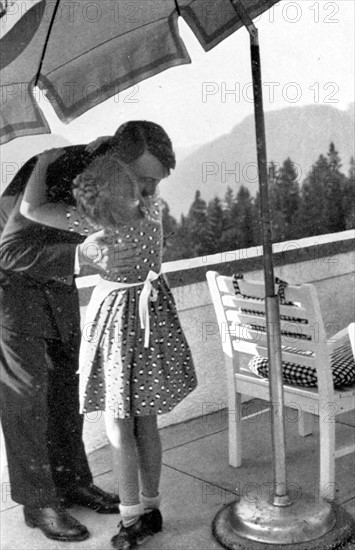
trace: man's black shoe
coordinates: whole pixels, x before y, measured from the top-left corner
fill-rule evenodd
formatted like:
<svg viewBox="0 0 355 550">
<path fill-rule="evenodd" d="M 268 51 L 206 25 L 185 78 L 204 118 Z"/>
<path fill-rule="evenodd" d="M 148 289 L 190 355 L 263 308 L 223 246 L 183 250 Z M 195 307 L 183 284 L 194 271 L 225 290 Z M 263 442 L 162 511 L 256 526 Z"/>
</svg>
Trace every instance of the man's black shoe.
<svg viewBox="0 0 355 550">
<path fill-rule="evenodd" d="M 63 497 L 62 502 L 63 506 L 68 507 L 75 505 L 86 507 L 92 509 L 98 513 L 107 514 L 119 513 L 119 507 L 118 505 L 120 501 L 118 495 L 107 493 L 95 485 L 92 484 L 88 486 L 75 487 Z"/>
<path fill-rule="evenodd" d="M 32 507 L 28 506 L 24 507 L 24 516 L 26 525 L 33 528 L 37 527 L 42 530 L 43 534 L 50 539 L 62 541 L 81 541 L 85 540 L 90 536 L 87 528 L 70 515 L 60 506 L 55 505 L 51 507 Z"/>
</svg>

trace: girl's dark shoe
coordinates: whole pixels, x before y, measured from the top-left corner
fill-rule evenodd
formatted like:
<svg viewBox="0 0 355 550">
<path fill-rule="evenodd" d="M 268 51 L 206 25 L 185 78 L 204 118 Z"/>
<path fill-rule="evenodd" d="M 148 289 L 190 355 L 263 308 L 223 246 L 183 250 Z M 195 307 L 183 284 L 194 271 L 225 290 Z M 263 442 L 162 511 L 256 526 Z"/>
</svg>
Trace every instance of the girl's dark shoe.
<svg viewBox="0 0 355 550">
<path fill-rule="evenodd" d="M 81 541 L 85 540 L 89 537 L 89 533 L 86 527 L 80 523 L 73 517 L 66 512 L 62 507 L 55 505 L 51 507 L 24 507 L 24 516 L 26 525 L 33 528 L 37 527 L 42 530 L 43 534 L 50 539 L 62 541 Z"/>
<path fill-rule="evenodd" d="M 147 528 L 151 530 L 153 534 L 157 533 L 162 530 L 162 527 L 163 521 L 161 513 L 159 509 L 151 509 L 150 511 L 146 512 L 142 515 L 142 520 L 146 524 Z"/>
<path fill-rule="evenodd" d="M 153 535 L 162 530 L 162 517 L 160 512 L 157 508 L 141 515 L 139 519 L 132 525 L 128 527 L 124 527 L 121 521 L 118 527 L 118 532 L 111 540 L 111 545 L 117 550 L 133 550 L 137 545 L 141 545 L 148 537 Z"/>
</svg>

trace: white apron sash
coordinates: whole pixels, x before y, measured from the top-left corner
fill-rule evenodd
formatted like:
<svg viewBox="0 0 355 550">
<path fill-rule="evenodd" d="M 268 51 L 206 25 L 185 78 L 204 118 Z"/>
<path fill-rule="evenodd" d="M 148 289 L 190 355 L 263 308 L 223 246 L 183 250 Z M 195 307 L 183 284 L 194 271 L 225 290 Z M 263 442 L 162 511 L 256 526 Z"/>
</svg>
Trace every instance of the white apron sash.
<svg viewBox="0 0 355 550">
<path fill-rule="evenodd" d="M 101 279 L 94 289 L 89 303 L 86 310 L 85 319 L 85 326 L 93 324 L 95 320 L 98 310 L 105 299 L 113 290 L 122 289 L 138 286 L 143 286 L 139 300 L 139 315 L 141 327 L 145 331 L 144 338 L 144 347 L 148 349 L 149 343 L 150 327 L 149 306 L 148 308 L 149 301 L 156 301 L 157 297 L 157 291 L 152 287 L 152 282 L 158 278 L 161 274 L 150 270 L 145 281 L 136 283 L 122 283 Z M 82 372 L 85 365 L 85 359 L 87 350 L 90 343 L 90 339 L 82 338 L 81 342 L 78 373 Z"/>
</svg>

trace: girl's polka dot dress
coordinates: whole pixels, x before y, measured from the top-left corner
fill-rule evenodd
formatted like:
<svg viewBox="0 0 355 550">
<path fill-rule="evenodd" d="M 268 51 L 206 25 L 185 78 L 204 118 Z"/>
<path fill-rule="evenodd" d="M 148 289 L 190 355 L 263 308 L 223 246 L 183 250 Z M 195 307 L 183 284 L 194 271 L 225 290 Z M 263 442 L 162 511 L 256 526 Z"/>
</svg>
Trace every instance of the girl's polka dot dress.
<svg viewBox="0 0 355 550">
<path fill-rule="evenodd" d="M 170 411 L 196 388 L 197 382 L 190 350 L 179 321 L 173 296 L 163 276 L 161 276 L 152 283 L 157 292 L 155 301 L 149 301 L 150 327 L 149 348 L 144 348 L 144 329 L 141 328 L 138 307 L 142 286 L 135 286 L 111 291 L 98 308 L 95 321 L 88 326 L 84 326 L 83 335 L 89 342 L 80 381 L 81 411 L 85 413 L 100 410 L 119 418 L 134 416 L 165 413 Z M 122 226 L 116 229 L 107 228 L 106 231 L 113 243 L 135 243 L 137 262 L 129 274 L 105 274 L 104 279 L 129 284 L 144 282 L 150 269 L 159 274 L 162 257 L 162 240 L 161 203 L 157 194 L 146 199 L 146 216 L 130 225 Z M 93 230 L 84 220 L 78 218 L 74 207 L 68 210 L 68 228 L 86 235 Z"/>
</svg>

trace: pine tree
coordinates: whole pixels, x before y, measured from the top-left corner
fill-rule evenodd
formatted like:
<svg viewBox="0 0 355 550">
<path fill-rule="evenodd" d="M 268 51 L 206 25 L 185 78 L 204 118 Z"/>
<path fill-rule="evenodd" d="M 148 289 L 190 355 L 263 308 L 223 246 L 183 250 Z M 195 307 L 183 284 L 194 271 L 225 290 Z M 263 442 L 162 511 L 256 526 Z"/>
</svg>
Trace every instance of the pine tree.
<svg viewBox="0 0 355 550">
<path fill-rule="evenodd" d="M 300 202 L 300 195 L 297 171 L 295 169 L 294 164 L 290 158 L 287 158 L 280 169 L 276 171 L 270 185 L 270 203 L 273 237 L 273 241 L 284 241 L 296 237 L 294 221 L 297 219 Z"/>
<path fill-rule="evenodd" d="M 205 201 L 201 198 L 201 194 L 198 189 L 195 194 L 195 198 L 189 210 L 187 219 L 188 225 L 188 232 L 190 241 L 190 245 L 194 256 L 203 255 L 206 248 L 208 248 L 208 241 L 206 232 L 207 220 L 207 206 Z"/>
<path fill-rule="evenodd" d="M 324 210 L 324 214 L 325 232 L 330 233 L 337 232 L 345 230 L 345 217 L 343 199 L 343 195 L 345 187 L 345 176 L 340 171 L 341 165 L 341 161 L 333 143 L 331 141 L 327 155 L 328 157 L 328 173 L 324 179 L 324 189 L 325 193 Z"/>
<path fill-rule="evenodd" d="M 335 148 L 335 146 L 333 142 L 331 142 L 329 146 L 329 149 L 327 154 L 328 158 L 328 162 L 330 166 L 330 167 L 333 171 L 337 170 L 339 171 L 342 166 L 340 157 L 338 153 Z"/>
<path fill-rule="evenodd" d="M 300 191 L 297 172 L 291 159 L 287 158 L 279 170 L 274 163 L 270 164 L 268 178 L 269 209 L 274 241 L 281 241 L 355 228 L 355 160 L 351 157 L 348 178 L 341 171 L 341 160 L 334 143 L 330 143 L 327 157 L 321 154 L 305 178 Z M 241 186 L 235 198 L 232 188 L 228 187 L 223 199 L 216 197 L 206 205 L 198 190 L 187 216 L 182 215 L 179 224 L 171 215 L 167 204 L 163 203 L 163 224 L 166 248 L 164 257 L 165 261 L 217 253 L 262 244 L 262 221 L 259 190 L 253 200 L 246 186 Z"/>
<path fill-rule="evenodd" d="M 234 193 L 232 189 L 228 186 L 226 193 L 222 202 L 223 213 L 222 217 L 223 221 L 222 226 L 222 234 L 220 240 L 220 250 L 223 252 L 234 249 L 236 240 L 235 233 L 235 226 L 234 222 L 232 218 L 232 213 L 234 206 L 235 202 Z"/>
<path fill-rule="evenodd" d="M 303 183 L 301 191 L 301 200 L 298 219 L 299 237 L 303 237 L 321 234 L 325 232 L 324 208 L 325 198 L 324 181 L 329 172 L 329 165 L 327 159 L 321 154 L 317 161 L 312 167 Z"/>
<path fill-rule="evenodd" d="M 194 252 L 191 245 L 189 234 L 189 227 L 188 218 L 183 215 L 181 215 L 180 223 L 178 223 L 176 231 L 172 239 L 171 246 L 169 249 L 169 256 L 164 261 L 170 261 L 190 258 L 194 256 Z"/>
<path fill-rule="evenodd" d="M 237 196 L 237 201 L 235 207 L 235 213 L 237 248 L 247 248 L 252 246 L 255 244 L 254 231 L 254 224 L 255 212 L 253 202 L 248 189 L 242 185 L 239 190 Z"/>
<path fill-rule="evenodd" d="M 224 209 L 224 211 L 230 211 L 235 201 L 234 197 L 234 193 L 231 187 L 228 186 L 227 190 L 224 197 L 222 205 Z"/>
<path fill-rule="evenodd" d="M 221 251 L 221 242 L 223 230 L 223 217 L 224 213 L 223 210 L 222 201 L 216 196 L 212 201 L 210 201 L 207 207 L 207 213 L 206 236 L 204 254 L 213 254 Z"/>
<path fill-rule="evenodd" d="M 178 224 L 176 220 L 170 213 L 170 209 L 168 203 L 162 199 L 162 225 L 163 229 L 164 249 L 164 261 L 168 261 L 172 260 L 176 253 L 176 233 L 178 229 Z"/>
<path fill-rule="evenodd" d="M 345 229 L 351 229 L 355 228 L 355 164 L 354 157 L 351 157 L 349 171 L 348 176 L 345 180 L 344 184 L 343 197 L 343 203 L 345 223 Z"/>
</svg>

